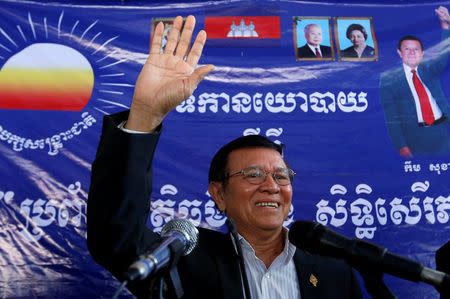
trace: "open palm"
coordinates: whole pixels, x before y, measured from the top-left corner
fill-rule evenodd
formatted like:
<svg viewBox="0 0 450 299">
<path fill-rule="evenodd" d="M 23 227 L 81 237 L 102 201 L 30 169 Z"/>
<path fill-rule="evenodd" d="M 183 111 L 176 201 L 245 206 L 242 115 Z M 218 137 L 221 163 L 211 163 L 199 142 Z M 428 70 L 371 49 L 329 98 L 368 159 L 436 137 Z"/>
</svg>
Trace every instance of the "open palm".
<svg viewBox="0 0 450 299">
<path fill-rule="evenodd" d="M 150 46 L 150 54 L 140 74 L 136 83 L 133 101 L 129 117 L 126 128 L 130 129 L 147 131 L 152 130 L 161 123 L 162 119 L 181 102 L 191 95 L 200 81 L 215 68 L 211 65 L 207 65 L 195 68 L 200 58 L 206 39 L 206 32 L 202 30 L 198 34 L 194 43 L 191 49 L 187 54 L 191 38 L 195 25 L 195 18 L 188 15 L 180 39 L 178 39 L 179 34 L 182 23 L 182 18 L 178 17 L 175 19 L 163 53 L 161 53 L 161 47 L 164 28 L 163 24 L 159 23 L 156 28 Z"/>
</svg>

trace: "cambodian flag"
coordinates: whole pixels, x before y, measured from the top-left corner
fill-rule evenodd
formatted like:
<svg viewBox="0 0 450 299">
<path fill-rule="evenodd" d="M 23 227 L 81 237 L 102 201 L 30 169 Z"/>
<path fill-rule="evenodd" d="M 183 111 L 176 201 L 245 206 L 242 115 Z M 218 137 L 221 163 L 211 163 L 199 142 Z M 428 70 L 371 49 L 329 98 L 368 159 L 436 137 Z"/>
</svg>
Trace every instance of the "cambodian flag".
<svg viewBox="0 0 450 299">
<path fill-rule="evenodd" d="M 243 7 L 225 7 L 210 9 L 206 11 L 205 18 L 205 27 L 208 37 L 208 46 L 213 47 L 280 47 L 280 20 L 278 7 L 253 7 L 245 6 Z"/>
</svg>

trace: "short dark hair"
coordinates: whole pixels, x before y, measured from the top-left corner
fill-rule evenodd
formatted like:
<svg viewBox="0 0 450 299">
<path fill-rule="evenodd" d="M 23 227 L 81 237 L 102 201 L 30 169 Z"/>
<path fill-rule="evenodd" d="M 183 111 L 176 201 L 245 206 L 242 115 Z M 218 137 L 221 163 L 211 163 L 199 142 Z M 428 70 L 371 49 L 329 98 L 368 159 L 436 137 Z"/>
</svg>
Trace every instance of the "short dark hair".
<svg viewBox="0 0 450 299">
<path fill-rule="evenodd" d="M 350 39 L 350 35 L 352 31 L 357 30 L 361 32 L 363 32 L 362 33 L 366 41 L 368 36 L 366 29 L 361 25 L 359 24 L 350 24 L 346 31 L 346 36 L 349 40 Z"/>
<path fill-rule="evenodd" d="M 414 40 L 419 42 L 420 46 L 422 51 L 424 51 L 424 48 L 422 42 L 419 38 L 416 37 L 411 35 L 408 35 L 403 37 L 399 40 L 398 45 L 398 50 L 402 51 L 401 50 L 401 46 L 403 41 L 408 40 Z"/>
<path fill-rule="evenodd" d="M 235 150 L 246 148 L 253 148 L 260 147 L 272 149 L 278 151 L 282 156 L 284 144 L 278 144 L 263 136 L 259 135 L 249 135 L 237 138 L 220 148 L 213 158 L 210 165 L 209 175 L 208 178 L 209 182 L 215 181 L 220 182 L 224 182 L 227 178 L 226 174 L 226 170 L 228 161 L 228 157 L 231 152 Z"/>
</svg>

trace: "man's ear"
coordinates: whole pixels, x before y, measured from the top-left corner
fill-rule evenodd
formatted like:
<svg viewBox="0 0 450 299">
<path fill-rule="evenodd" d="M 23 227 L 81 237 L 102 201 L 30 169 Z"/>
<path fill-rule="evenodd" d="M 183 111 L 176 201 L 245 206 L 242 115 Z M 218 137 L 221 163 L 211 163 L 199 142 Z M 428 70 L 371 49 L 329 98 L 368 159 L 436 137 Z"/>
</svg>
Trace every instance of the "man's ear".
<svg viewBox="0 0 450 299">
<path fill-rule="evenodd" d="M 400 57 L 401 59 L 402 57 L 401 51 L 397 49 L 397 52 Z"/>
<path fill-rule="evenodd" d="M 222 182 L 212 181 L 209 185 L 208 191 L 212 198 L 216 204 L 217 208 L 222 212 L 225 212 L 226 208 L 224 197 L 223 183 Z"/>
</svg>

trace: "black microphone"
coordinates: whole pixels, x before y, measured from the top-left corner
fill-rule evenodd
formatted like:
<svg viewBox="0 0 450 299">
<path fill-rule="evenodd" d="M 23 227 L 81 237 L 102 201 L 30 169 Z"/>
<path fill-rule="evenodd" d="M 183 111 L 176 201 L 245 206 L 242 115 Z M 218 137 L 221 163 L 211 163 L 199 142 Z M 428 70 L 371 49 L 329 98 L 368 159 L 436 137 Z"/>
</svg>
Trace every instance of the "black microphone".
<svg viewBox="0 0 450 299">
<path fill-rule="evenodd" d="M 450 275 L 428 268 L 417 262 L 407 258 L 388 252 L 386 248 L 358 239 L 350 239 L 316 222 L 300 221 L 296 221 L 291 227 L 289 231 L 289 238 L 290 242 L 299 248 L 314 254 L 329 256 L 346 260 L 352 266 L 360 271 L 386 273 L 415 282 L 422 281 L 431 285 L 446 288 L 450 288 Z"/>
<path fill-rule="evenodd" d="M 129 281 L 135 280 L 137 278 L 144 279 L 151 274 L 166 266 L 170 266 L 171 261 L 177 256 L 189 254 L 195 247 L 198 241 L 198 230 L 188 219 L 173 219 L 164 225 L 161 232 L 162 241 L 160 245 L 153 251 L 140 256 L 139 260 L 133 263 L 129 268 L 126 274 Z"/>
</svg>

